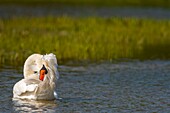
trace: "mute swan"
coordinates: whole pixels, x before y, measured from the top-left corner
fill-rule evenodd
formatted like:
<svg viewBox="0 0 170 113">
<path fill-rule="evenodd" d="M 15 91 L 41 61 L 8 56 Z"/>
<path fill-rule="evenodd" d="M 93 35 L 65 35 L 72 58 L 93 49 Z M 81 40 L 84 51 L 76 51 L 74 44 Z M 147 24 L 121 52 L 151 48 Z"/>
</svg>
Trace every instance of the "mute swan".
<svg viewBox="0 0 170 113">
<path fill-rule="evenodd" d="M 56 81 L 59 77 L 59 74 L 57 70 L 58 63 L 57 65 L 57 60 L 54 54 L 51 53 L 51 54 L 44 55 L 36 54 L 31 55 L 26 61 L 24 65 L 24 79 L 21 80 L 14 85 L 13 90 L 13 98 L 27 99 L 40 100 L 51 100 L 57 98 L 57 94 L 55 89 L 56 87 Z M 36 72 L 35 74 L 32 72 Z"/>
</svg>

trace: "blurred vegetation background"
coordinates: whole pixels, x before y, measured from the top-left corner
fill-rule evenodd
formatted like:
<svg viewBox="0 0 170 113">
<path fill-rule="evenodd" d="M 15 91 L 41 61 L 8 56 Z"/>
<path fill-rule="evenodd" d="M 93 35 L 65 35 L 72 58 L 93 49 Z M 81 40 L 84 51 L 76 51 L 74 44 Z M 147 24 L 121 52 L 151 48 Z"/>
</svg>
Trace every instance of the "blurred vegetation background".
<svg viewBox="0 0 170 113">
<path fill-rule="evenodd" d="M 169 32 L 170 24 L 170 19 L 137 18 L 119 17 L 107 17 L 109 18 L 101 17 L 84 17 L 54 16 L 50 16 L 34 17 L 24 16 L 8 18 L 0 17 L 0 62 L 3 63 L 9 62 L 13 64 L 22 64 L 28 56 L 34 53 L 40 53 L 42 54 L 51 53 L 55 53 L 60 62 L 70 61 L 68 60 L 77 61 L 86 60 L 95 61 L 108 60 L 110 61 L 123 58 L 144 60 L 155 59 L 170 59 L 170 30 Z M 1 0 L 0 3 L 2 5 L 16 5 L 16 4 L 25 6 L 26 5 L 32 5 L 30 6 L 39 5 L 41 6 L 46 5 L 61 5 L 94 6 L 98 6 L 111 7 L 115 6 L 122 7 L 126 6 L 127 7 L 156 7 L 169 8 L 170 4 L 170 0 L 146 0 L 148 1 L 140 0 L 104 0 L 106 1 L 100 0 Z"/>
</svg>

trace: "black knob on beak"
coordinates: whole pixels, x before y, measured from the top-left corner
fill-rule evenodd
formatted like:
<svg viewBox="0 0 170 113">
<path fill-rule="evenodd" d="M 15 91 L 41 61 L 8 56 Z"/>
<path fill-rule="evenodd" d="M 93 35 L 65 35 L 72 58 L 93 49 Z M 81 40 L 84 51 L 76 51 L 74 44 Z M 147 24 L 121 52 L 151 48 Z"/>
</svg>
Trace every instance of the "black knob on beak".
<svg viewBox="0 0 170 113">
<path fill-rule="evenodd" d="M 45 70 L 45 74 L 49 73 L 48 72 L 45 66 L 43 64 L 43 66 L 40 71 L 43 70 Z"/>
</svg>

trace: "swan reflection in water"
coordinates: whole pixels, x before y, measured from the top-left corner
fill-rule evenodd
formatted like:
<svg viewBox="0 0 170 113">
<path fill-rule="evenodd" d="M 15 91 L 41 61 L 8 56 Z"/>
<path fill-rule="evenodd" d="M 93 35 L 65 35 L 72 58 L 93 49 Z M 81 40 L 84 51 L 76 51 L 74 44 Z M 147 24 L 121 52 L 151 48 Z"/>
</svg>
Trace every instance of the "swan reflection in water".
<svg viewBox="0 0 170 113">
<path fill-rule="evenodd" d="M 44 101 L 40 100 L 42 101 L 29 100 L 13 99 L 13 106 L 14 112 L 47 112 L 51 113 L 55 112 L 55 110 L 58 106 L 56 100 L 50 101 Z"/>
</svg>

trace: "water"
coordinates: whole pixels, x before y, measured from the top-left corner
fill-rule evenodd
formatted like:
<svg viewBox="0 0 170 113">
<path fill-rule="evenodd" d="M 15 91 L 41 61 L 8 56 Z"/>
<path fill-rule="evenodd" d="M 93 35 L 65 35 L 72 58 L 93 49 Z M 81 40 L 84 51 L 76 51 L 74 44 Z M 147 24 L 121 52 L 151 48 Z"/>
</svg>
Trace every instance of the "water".
<svg viewBox="0 0 170 113">
<path fill-rule="evenodd" d="M 62 6 L 58 5 L 50 6 L 29 6 L 11 5 L 0 5 L 0 17 L 3 18 L 8 18 L 20 16 L 27 16 L 31 17 L 38 16 L 36 17 L 46 16 L 50 16 L 48 15 L 55 16 L 64 16 L 83 17 L 95 16 L 100 17 L 126 17 L 145 18 L 166 19 L 170 19 L 170 11 L 169 9 L 157 8 L 142 8 L 124 7 L 94 7 L 86 6 L 82 7 L 78 6 Z"/>
<path fill-rule="evenodd" d="M 162 61 L 157 60 L 153 61 L 139 61 L 117 62 L 108 62 L 84 64 L 74 65 L 72 64 L 60 65 L 59 70 L 61 76 L 58 82 L 58 94 L 61 99 L 52 101 L 30 101 L 12 100 L 12 88 L 15 83 L 22 78 L 22 67 L 15 68 L 11 66 L 5 66 L 1 67 L 0 72 L 0 112 L 26 112 L 30 111 L 35 112 L 74 112 L 78 113 L 89 112 L 105 112 L 110 113 L 115 112 L 128 113 L 137 112 L 141 113 L 146 112 L 162 113 L 169 112 L 170 110 L 170 61 Z"/>
</svg>

